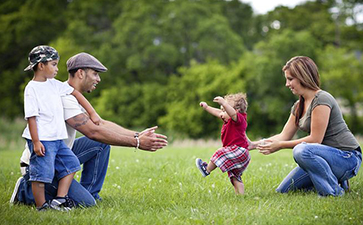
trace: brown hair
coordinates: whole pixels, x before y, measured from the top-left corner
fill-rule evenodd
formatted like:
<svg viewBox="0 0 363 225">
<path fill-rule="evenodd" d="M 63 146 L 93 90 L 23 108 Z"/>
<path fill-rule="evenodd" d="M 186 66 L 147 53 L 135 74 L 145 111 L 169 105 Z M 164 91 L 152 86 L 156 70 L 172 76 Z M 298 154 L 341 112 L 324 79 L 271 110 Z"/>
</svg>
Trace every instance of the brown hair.
<svg viewBox="0 0 363 225">
<path fill-rule="evenodd" d="M 48 61 L 44 61 L 46 62 L 40 62 L 33 66 L 33 68 L 32 68 L 35 73 L 38 69 L 38 67 L 39 63 L 43 63 L 45 65 L 49 64 L 48 63 Z"/>
<path fill-rule="evenodd" d="M 237 112 L 242 113 L 246 113 L 248 105 L 247 98 L 246 94 L 242 93 L 237 93 L 235 94 L 229 94 L 224 96 L 224 98 L 226 101 L 230 100 L 234 102 L 234 107 L 232 108 L 236 109 Z"/>
<path fill-rule="evenodd" d="M 304 56 L 297 56 L 290 59 L 282 69 L 284 72 L 288 71 L 294 78 L 298 79 L 303 87 L 313 90 L 320 90 L 320 78 L 318 68 L 312 59 L 308 57 Z M 304 110 L 304 99 L 301 95 L 299 98 L 299 103 L 295 110 L 295 125 L 297 126 Z"/>
<path fill-rule="evenodd" d="M 89 69 L 90 68 L 77 68 L 75 69 L 69 70 L 69 73 L 71 77 L 74 77 L 76 72 L 80 69 L 85 71 L 87 73 Z"/>
</svg>

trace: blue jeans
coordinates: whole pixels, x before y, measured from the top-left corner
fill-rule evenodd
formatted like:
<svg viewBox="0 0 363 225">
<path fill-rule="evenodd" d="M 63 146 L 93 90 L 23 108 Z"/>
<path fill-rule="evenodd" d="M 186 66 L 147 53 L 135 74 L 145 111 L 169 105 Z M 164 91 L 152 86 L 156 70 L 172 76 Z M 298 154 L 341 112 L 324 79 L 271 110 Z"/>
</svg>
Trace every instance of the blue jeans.
<svg viewBox="0 0 363 225">
<path fill-rule="evenodd" d="M 96 204 L 95 199 L 100 199 L 99 195 L 106 175 L 110 152 L 110 146 L 90 139 L 86 137 L 82 137 L 75 140 L 72 150 L 79 160 L 83 167 L 80 183 L 75 180 L 73 180 L 68 192 L 68 196 L 74 200 L 77 205 L 92 206 Z M 31 183 L 29 180 L 29 172 L 24 176 L 24 180 L 20 183 L 18 195 L 18 201 L 27 204 L 34 204 L 34 199 L 31 188 Z M 51 184 L 45 184 L 46 200 L 52 200 L 57 194 L 58 180 L 55 178 Z"/>
<path fill-rule="evenodd" d="M 359 169 L 362 161 L 362 154 L 358 151 L 354 150 L 350 151 L 344 151 L 328 146 L 320 144 L 301 143 L 293 148 L 293 156 L 298 166 L 290 172 L 286 178 L 280 184 L 276 191 L 282 193 L 286 193 L 293 190 L 309 190 L 315 188 L 319 195 L 324 196 L 330 195 L 335 196 L 339 196 L 344 194 L 344 189 L 338 184 L 341 184 L 347 180 L 357 175 Z"/>
<path fill-rule="evenodd" d="M 45 149 L 45 156 L 37 156 L 33 149 L 33 141 L 26 139 L 29 149 L 31 153 L 29 169 L 30 179 L 32 181 L 36 181 L 46 183 L 52 183 L 53 178 L 55 178 L 55 171 L 57 171 L 57 180 L 62 178 L 81 169 L 79 161 L 75 155 L 67 146 L 62 140 L 48 141 L 41 141 Z"/>
</svg>

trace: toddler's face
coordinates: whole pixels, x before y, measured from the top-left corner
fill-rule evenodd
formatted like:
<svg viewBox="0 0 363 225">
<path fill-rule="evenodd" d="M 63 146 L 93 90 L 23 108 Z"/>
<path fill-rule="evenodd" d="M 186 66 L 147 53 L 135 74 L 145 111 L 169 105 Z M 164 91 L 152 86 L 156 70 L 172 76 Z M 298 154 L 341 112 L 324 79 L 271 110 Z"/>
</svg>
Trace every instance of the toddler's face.
<svg viewBox="0 0 363 225">
<path fill-rule="evenodd" d="M 223 106 L 221 106 L 222 113 L 221 111 L 220 116 L 220 117 L 223 121 L 223 122 L 227 123 L 230 118 L 230 117 L 226 111 L 225 110 Z M 233 107 L 234 107 L 234 102 L 229 100 L 226 100 L 229 105 Z"/>
</svg>

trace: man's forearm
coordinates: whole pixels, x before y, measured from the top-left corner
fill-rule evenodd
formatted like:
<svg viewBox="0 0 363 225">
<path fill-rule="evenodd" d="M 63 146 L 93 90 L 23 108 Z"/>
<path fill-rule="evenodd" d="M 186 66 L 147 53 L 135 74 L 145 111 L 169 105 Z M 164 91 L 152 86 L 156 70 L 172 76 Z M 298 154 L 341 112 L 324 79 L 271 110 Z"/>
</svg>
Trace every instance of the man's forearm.
<svg viewBox="0 0 363 225">
<path fill-rule="evenodd" d="M 86 114 L 83 113 L 71 118 L 66 121 L 69 125 L 89 138 L 103 143 L 111 145 L 120 146 L 132 147 L 136 146 L 136 140 L 133 136 L 134 132 L 128 131 L 125 128 L 124 130 L 117 128 L 116 124 L 113 126 L 108 123 L 104 121 L 99 125 L 95 125 L 89 118 Z"/>
<path fill-rule="evenodd" d="M 114 131 L 104 127 L 99 127 L 101 128 L 96 130 L 92 133 L 94 134 L 89 135 L 91 139 L 107 144 L 116 146 L 135 147 L 136 145 L 136 140 L 133 136 L 120 134 L 121 133 L 114 132 Z"/>
<path fill-rule="evenodd" d="M 110 121 L 105 120 L 104 119 L 100 125 L 115 132 L 123 135 L 128 136 L 134 137 L 135 131 L 134 131 L 124 128 L 121 126 Z"/>
</svg>

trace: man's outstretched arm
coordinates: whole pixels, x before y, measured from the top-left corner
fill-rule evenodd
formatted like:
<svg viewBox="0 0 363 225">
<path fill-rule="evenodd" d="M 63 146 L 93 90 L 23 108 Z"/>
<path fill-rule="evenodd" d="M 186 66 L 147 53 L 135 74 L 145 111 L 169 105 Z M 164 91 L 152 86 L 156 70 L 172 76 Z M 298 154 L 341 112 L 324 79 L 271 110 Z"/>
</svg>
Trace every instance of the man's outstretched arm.
<svg viewBox="0 0 363 225">
<path fill-rule="evenodd" d="M 106 144 L 118 146 L 133 147 L 137 147 L 137 141 L 134 137 L 135 132 L 128 130 L 109 121 L 103 122 L 99 125 L 95 125 L 89 118 L 87 114 L 82 113 L 66 120 L 67 124 L 69 125 L 89 138 Z M 164 147 L 168 144 L 165 136 L 161 135 L 156 135 L 152 132 L 148 132 L 143 134 L 139 136 L 140 143 L 139 148 L 143 150 L 151 151 L 155 151 Z M 110 122 L 112 124 L 110 127 Z"/>
</svg>

